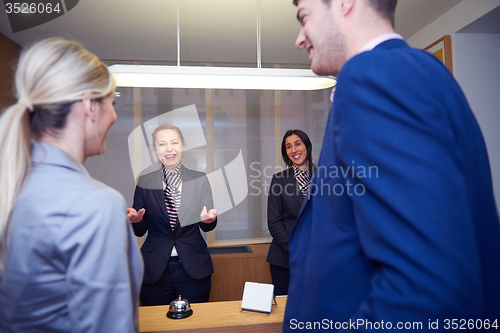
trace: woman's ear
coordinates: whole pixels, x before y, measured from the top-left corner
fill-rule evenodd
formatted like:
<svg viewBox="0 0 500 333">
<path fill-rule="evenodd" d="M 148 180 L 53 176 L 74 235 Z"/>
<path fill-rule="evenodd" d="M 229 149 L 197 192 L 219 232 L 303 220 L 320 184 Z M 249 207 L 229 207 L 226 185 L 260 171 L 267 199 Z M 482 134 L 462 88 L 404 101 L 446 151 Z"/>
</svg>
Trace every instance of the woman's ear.
<svg viewBox="0 0 500 333">
<path fill-rule="evenodd" d="M 92 122 L 95 122 L 96 116 L 97 107 L 96 104 L 97 103 L 95 100 L 87 99 L 83 99 L 81 102 L 83 103 L 85 115 L 86 114 Z"/>
</svg>

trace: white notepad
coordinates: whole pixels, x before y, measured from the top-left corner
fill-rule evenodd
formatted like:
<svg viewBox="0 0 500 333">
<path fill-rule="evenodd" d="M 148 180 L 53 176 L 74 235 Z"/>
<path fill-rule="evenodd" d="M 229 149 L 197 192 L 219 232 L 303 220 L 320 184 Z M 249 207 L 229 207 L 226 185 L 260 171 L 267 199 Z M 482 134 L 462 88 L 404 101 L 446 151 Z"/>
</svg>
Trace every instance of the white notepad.
<svg viewBox="0 0 500 333">
<path fill-rule="evenodd" d="M 246 310 L 270 313 L 272 305 L 274 293 L 274 285 L 270 284 L 259 283 L 251 282 L 246 282 L 245 284 L 243 296 L 241 306 L 242 309 Z"/>
</svg>

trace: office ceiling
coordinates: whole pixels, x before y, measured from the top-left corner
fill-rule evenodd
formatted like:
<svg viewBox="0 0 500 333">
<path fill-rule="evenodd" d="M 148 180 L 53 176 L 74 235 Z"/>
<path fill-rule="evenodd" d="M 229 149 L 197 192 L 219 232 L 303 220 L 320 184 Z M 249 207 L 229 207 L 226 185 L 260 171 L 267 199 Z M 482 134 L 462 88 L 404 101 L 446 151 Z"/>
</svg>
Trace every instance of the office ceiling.
<svg viewBox="0 0 500 333">
<path fill-rule="evenodd" d="M 0 32 L 21 46 L 35 40 L 52 36 L 60 36 L 80 41 L 101 58 L 106 60 L 154 62 L 175 62 L 177 58 L 177 32 L 176 27 L 177 9 L 177 0 L 81 0 L 74 8 L 59 18 L 28 30 L 12 33 L 6 11 L 0 6 Z M 257 62 L 257 32 L 256 26 L 257 0 L 179 0 L 180 28 L 181 64 L 190 65 L 216 64 L 220 63 L 249 66 Z M 264 67 L 276 63 L 282 64 L 286 67 L 308 67 L 308 52 L 294 48 L 294 42 L 299 29 L 299 24 L 296 19 L 296 9 L 291 0 L 260 0 L 261 17 L 262 62 Z M 396 31 L 408 38 L 432 22 L 462 0 L 399 0 L 396 15 Z"/>
</svg>

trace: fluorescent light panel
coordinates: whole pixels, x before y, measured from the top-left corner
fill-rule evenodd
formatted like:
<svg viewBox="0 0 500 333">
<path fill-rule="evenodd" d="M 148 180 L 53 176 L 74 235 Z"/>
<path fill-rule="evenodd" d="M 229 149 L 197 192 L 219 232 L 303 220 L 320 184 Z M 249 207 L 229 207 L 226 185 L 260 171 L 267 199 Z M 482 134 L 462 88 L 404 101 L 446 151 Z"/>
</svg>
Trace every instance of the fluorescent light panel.
<svg viewBox="0 0 500 333">
<path fill-rule="evenodd" d="M 110 69 L 118 86 L 129 87 L 185 88 L 212 89 L 245 89 L 268 90 L 318 90 L 335 86 L 337 80 L 333 77 L 318 76 L 310 70 L 302 69 L 261 68 L 215 67 L 173 66 L 124 65 L 123 65 L 112 65 Z"/>
</svg>

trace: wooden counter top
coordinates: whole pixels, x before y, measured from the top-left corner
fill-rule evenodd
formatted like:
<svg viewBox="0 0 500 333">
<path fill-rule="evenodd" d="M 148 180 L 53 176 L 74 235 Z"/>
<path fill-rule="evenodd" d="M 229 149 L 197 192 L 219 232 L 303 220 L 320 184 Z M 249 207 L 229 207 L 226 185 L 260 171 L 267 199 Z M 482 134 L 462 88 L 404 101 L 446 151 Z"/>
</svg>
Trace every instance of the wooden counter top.
<svg viewBox="0 0 500 333">
<path fill-rule="evenodd" d="M 180 332 L 199 333 L 197 332 L 210 333 L 215 332 L 219 333 L 234 332 L 242 333 L 251 332 L 281 332 L 283 323 L 287 298 L 277 298 L 277 305 L 272 306 L 271 314 L 241 310 L 241 301 L 197 303 L 190 304 L 193 310 L 193 315 L 187 318 L 181 319 L 170 319 L 165 316 L 168 311 L 169 306 L 161 306 L 139 307 L 139 326 L 140 332 L 165 332 L 173 330 Z"/>
</svg>

